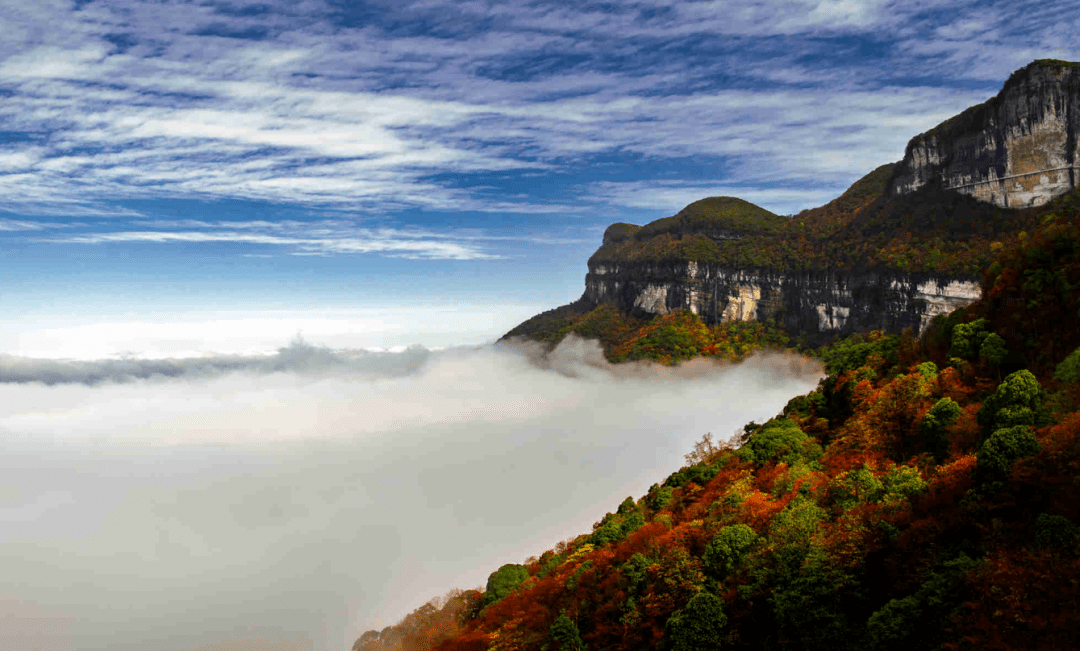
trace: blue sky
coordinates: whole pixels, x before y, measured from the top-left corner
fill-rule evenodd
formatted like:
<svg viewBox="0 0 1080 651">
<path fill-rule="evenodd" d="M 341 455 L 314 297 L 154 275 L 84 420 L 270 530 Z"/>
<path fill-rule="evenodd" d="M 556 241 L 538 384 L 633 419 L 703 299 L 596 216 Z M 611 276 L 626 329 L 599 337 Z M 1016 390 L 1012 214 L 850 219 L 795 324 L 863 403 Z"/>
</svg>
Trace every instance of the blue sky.
<svg viewBox="0 0 1080 651">
<path fill-rule="evenodd" d="M 311 330 L 315 315 L 335 321 L 341 345 L 458 344 L 495 336 L 527 315 L 575 299 L 582 291 L 586 260 L 610 222 L 649 222 L 706 195 L 735 195 L 785 215 L 824 203 L 875 166 L 899 159 L 909 137 L 996 93 L 1009 73 L 1038 57 L 1077 59 L 1076 2 L 736 2 L 644 0 L 621 2 L 321 2 L 40 1 L 3 3 L 0 23 L 0 256 L 4 277 L 0 306 L 10 316 L 0 349 L 21 354 L 78 354 L 69 344 L 78 327 L 123 322 L 116 341 L 94 347 L 95 354 L 116 354 L 124 338 L 194 318 L 208 334 L 258 315 L 280 314 L 280 330 Z M 344 336 L 357 322 L 350 311 L 380 309 L 384 319 L 401 307 L 396 335 Z M 444 316 L 415 322 L 438 307 Z M 438 340 L 439 325 L 457 334 Z"/>
</svg>

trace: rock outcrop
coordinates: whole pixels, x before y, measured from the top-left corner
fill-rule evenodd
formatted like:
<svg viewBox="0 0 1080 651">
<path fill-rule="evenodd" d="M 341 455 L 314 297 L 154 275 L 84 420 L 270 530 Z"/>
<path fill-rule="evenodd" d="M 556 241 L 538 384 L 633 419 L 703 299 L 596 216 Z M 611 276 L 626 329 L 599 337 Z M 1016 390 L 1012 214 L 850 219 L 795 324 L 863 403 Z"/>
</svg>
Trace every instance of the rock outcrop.
<svg viewBox="0 0 1080 651">
<path fill-rule="evenodd" d="M 893 195 L 904 195 L 927 187 L 954 190 L 999 206 L 1022 208 L 1042 205 L 1076 187 L 1080 179 L 1080 145 L 1076 139 L 1080 129 L 1080 64 L 1053 60 L 1039 60 L 1014 73 L 997 96 L 960 114 L 911 140 L 891 182 L 890 191 Z"/>
<path fill-rule="evenodd" d="M 926 277 L 887 272 L 779 272 L 767 269 L 739 269 L 701 262 L 607 262 L 591 264 L 581 302 L 588 307 L 611 301 L 631 313 L 656 315 L 684 309 L 699 315 L 707 323 L 772 319 L 789 331 L 812 335 L 827 335 L 874 329 L 898 332 L 909 327 L 917 333 L 935 317 L 977 300 L 981 294 L 980 285 L 972 279 Z"/>
</svg>

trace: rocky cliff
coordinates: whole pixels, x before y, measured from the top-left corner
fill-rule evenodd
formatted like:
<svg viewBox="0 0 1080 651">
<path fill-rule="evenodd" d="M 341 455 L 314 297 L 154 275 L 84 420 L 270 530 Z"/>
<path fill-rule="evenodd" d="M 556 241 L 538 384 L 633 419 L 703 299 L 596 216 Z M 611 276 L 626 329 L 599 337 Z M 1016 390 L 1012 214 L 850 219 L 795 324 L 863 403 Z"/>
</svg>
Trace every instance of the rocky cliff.
<svg viewBox="0 0 1080 651">
<path fill-rule="evenodd" d="M 838 272 L 822 271 L 780 272 L 768 269 L 740 269 L 709 263 L 668 261 L 664 262 L 607 262 L 590 265 L 582 301 L 587 307 L 612 302 L 632 313 L 655 315 L 686 309 L 698 315 L 707 323 L 730 321 L 773 320 L 791 332 L 818 335 L 876 329 L 897 332 L 909 327 L 918 333 L 935 316 L 948 313 L 978 299 L 981 294 L 980 285 L 971 278 L 943 278 L 887 272 Z"/>
<path fill-rule="evenodd" d="M 912 139 L 901 162 L 873 170 L 832 203 L 784 218 L 736 197 L 712 197 L 691 204 L 678 213 L 643 226 L 616 223 L 606 230 L 603 243 L 590 259 L 584 294 L 578 302 L 536 317 L 510 333 L 527 336 L 543 323 L 547 332 L 560 332 L 553 324 L 609 302 L 625 313 L 644 317 L 688 309 L 709 324 L 731 321 L 771 321 L 813 341 L 869 329 L 922 331 L 934 317 L 975 302 L 981 295 L 980 279 L 993 254 L 1051 215 L 1037 208 L 1070 191 L 1057 203 L 1073 199 L 1080 175 L 1077 135 L 1080 130 L 1080 64 L 1040 59 L 1013 74 L 997 96 Z"/>
<path fill-rule="evenodd" d="M 904 195 L 928 187 L 954 190 L 1003 207 L 1026 207 L 1043 205 L 1052 198 L 1074 189 L 1080 180 L 1080 145 L 1076 139 L 1080 128 L 1080 64 L 1053 60 L 1039 60 L 1014 73 L 997 96 L 960 114 L 911 140 L 889 188 L 893 195 Z"/>
</svg>

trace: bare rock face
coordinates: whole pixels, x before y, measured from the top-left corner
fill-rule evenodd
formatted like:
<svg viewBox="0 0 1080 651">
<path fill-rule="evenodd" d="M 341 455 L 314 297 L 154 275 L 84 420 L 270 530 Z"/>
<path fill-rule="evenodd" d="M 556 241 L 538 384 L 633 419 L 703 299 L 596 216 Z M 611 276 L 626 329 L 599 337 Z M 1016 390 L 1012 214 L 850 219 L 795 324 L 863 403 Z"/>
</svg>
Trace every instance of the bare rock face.
<svg viewBox="0 0 1080 651">
<path fill-rule="evenodd" d="M 954 190 L 1003 207 L 1023 208 L 1043 205 L 1055 197 L 1068 192 L 1080 183 L 1080 145 L 1076 139 L 1080 128 L 1080 64 L 1061 61 L 1039 60 L 1012 74 L 998 95 L 984 103 L 973 107 L 911 140 L 891 182 L 890 191 L 893 195 L 904 195 L 926 187 Z"/>
<path fill-rule="evenodd" d="M 630 312 L 655 315 L 687 309 L 709 323 L 774 320 L 792 331 L 809 334 L 827 335 L 874 329 L 898 332 L 910 326 L 917 334 L 936 316 L 970 304 L 981 296 L 981 286 L 972 279 L 942 278 L 895 273 L 863 272 L 810 272 L 786 273 L 763 269 L 740 269 L 698 262 L 610 262 L 591 264 L 582 301 L 589 306 L 612 301 Z"/>
</svg>

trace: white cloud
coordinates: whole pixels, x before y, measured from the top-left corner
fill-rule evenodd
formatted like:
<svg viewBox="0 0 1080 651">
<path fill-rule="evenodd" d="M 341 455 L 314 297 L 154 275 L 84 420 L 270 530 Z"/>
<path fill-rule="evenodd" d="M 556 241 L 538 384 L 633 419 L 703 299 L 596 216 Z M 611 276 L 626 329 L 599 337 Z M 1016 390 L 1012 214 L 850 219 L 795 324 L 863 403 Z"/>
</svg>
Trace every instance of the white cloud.
<svg viewBox="0 0 1080 651">
<path fill-rule="evenodd" d="M 475 587 L 504 562 L 518 562 L 589 526 L 629 494 L 639 496 L 682 463 L 682 456 L 706 430 L 725 437 L 745 422 L 772 416 L 792 395 L 814 388 L 819 370 L 775 358 L 727 368 L 702 361 L 674 369 L 606 366 L 593 346 L 574 342 L 549 359 L 547 371 L 519 351 L 490 348 L 444 351 L 402 374 L 380 372 L 395 363 L 392 356 L 358 358 L 352 367 L 316 355 L 313 366 L 266 374 L 255 372 L 92 386 L 0 383 L 0 429 L 6 442 L 0 460 L 0 542 L 8 552 L 0 577 L 0 601 L 36 618 L 20 627 L 0 627 L 0 646 L 11 649 L 18 640 L 47 639 L 51 649 L 185 651 L 242 637 L 265 643 L 291 641 L 299 648 L 346 648 L 366 628 L 380 628 L 451 587 Z"/>
<path fill-rule="evenodd" d="M 300 334 L 309 342 L 338 349 L 399 349 L 420 344 L 437 347 L 494 341 L 522 321 L 546 308 L 533 303 L 484 302 L 478 297 L 472 302 L 411 303 L 402 299 L 392 304 L 346 309 L 239 310 L 222 308 L 211 311 L 159 309 L 128 312 L 114 315 L 78 310 L 53 314 L 42 308 L 9 314 L 0 337 L 0 349 L 8 355 L 22 358 L 87 361 L 103 359 L 120 360 L 132 357 L 151 360 L 196 358 L 205 360 L 208 355 L 274 355 L 282 344 Z M 9 364 L 23 364 L 13 357 Z"/>
<path fill-rule="evenodd" d="M 922 12 L 950 4 L 924 3 L 909 7 L 892 3 L 843 1 L 786 3 L 634 2 L 613 13 L 608 6 L 534 3 L 413 3 L 400 6 L 400 18 L 436 16 L 451 37 L 386 33 L 375 24 L 353 29 L 333 24 L 334 10 L 317 2 L 271 3 L 269 12 L 248 16 L 182 3 L 89 3 L 76 13 L 59 3 L 17 9 L 7 21 L 14 27 L 37 23 L 57 28 L 1 49 L 0 77 L 12 92 L 0 112 L 12 129 L 51 134 L 47 142 L 7 150 L 0 161 L 19 173 L 0 177 L 0 208 L 30 215 L 75 202 L 90 213 L 117 199 L 173 196 L 242 199 L 383 210 L 417 207 L 444 210 L 539 213 L 580 210 L 593 195 L 547 200 L 481 193 L 446 182 L 447 175 L 527 169 L 575 172 L 595 154 L 636 154 L 661 161 L 696 156 L 723 167 L 725 184 L 763 193 L 780 182 L 838 188 L 883 162 L 899 158 L 907 138 L 987 95 L 969 90 L 893 85 L 894 76 L 944 74 L 975 62 L 975 51 L 992 47 L 991 63 L 977 63 L 976 79 L 1000 79 L 1040 48 L 1013 43 L 1008 34 L 1038 26 L 1044 44 L 1069 53 L 1071 28 L 1041 12 L 996 5 L 979 9 L 953 8 L 954 15 L 926 30 Z M 893 61 L 826 63 L 829 50 L 811 39 L 832 34 L 860 35 L 914 29 L 899 41 Z M 700 66 L 690 49 L 659 59 L 657 53 L 690 35 L 737 36 L 785 35 L 790 48 L 752 44 L 747 52 L 718 53 L 715 65 Z M 504 78 L 488 73 L 517 60 L 538 64 L 564 56 L 583 56 L 586 62 L 557 72 Z M 708 75 L 724 69 L 742 79 L 796 87 L 719 91 Z M 198 35 L 210 24 L 220 33 L 265 27 L 270 38 L 261 41 Z M 110 54 L 115 34 L 127 34 L 129 50 Z M 469 28 L 479 16 L 499 17 L 488 31 Z M 603 65 L 613 49 L 624 54 L 627 66 Z"/>
</svg>

